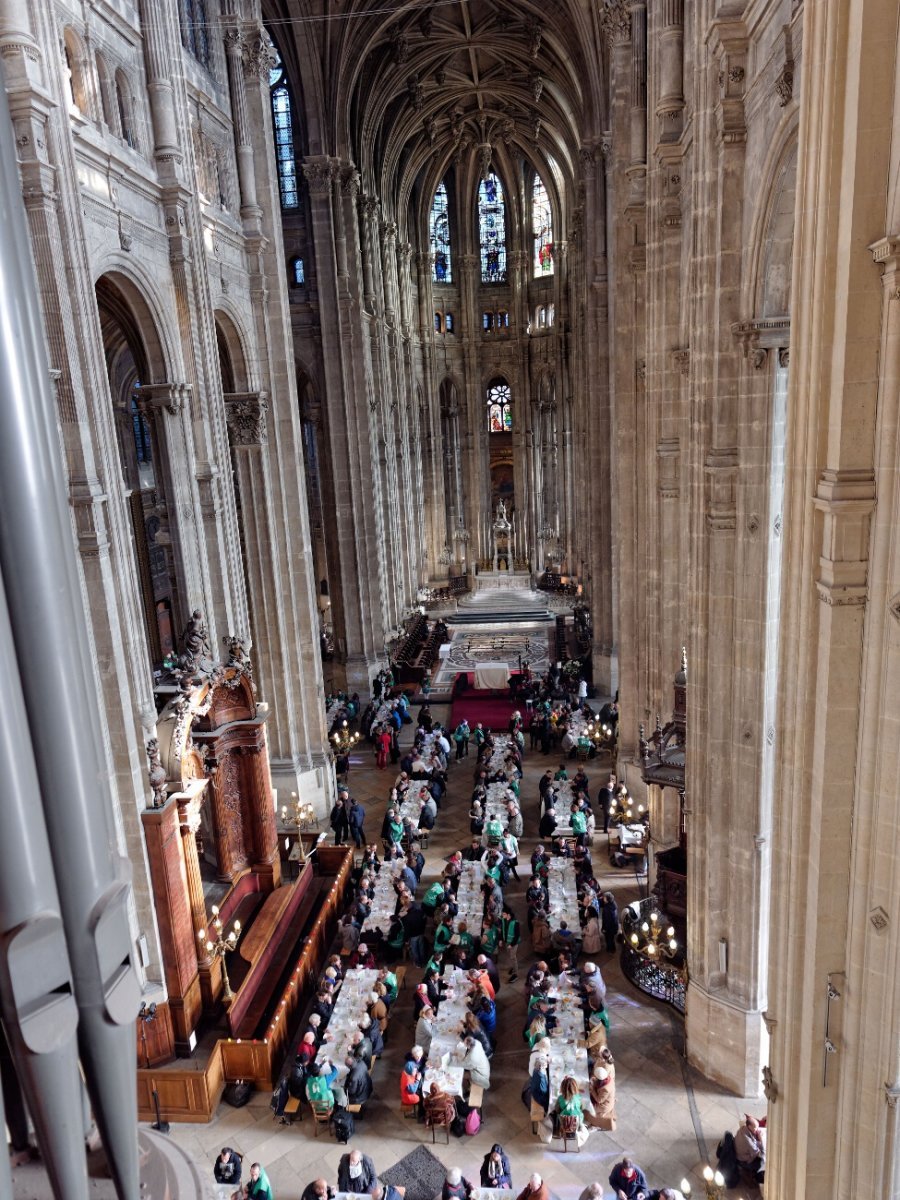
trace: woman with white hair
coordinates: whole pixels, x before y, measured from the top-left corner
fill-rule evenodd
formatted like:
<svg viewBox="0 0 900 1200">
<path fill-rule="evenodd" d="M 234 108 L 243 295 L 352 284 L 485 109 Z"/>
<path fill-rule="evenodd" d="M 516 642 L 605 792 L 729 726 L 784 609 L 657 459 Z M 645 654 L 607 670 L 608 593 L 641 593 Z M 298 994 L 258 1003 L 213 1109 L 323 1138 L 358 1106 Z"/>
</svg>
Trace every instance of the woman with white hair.
<svg viewBox="0 0 900 1200">
<path fill-rule="evenodd" d="M 466 1200 L 473 1190 L 473 1186 L 462 1174 L 458 1168 L 451 1168 L 447 1173 L 442 1189 L 441 1196 L 442 1200 Z"/>
</svg>

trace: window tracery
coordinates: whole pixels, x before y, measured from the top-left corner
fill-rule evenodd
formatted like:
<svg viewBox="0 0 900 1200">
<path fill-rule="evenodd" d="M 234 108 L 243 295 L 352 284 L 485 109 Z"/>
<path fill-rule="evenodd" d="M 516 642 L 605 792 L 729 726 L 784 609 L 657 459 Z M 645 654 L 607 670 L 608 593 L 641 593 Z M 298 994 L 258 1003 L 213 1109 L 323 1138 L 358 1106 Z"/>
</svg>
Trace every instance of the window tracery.
<svg viewBox="0 0 900 1200">
<path fill-rule="evenodd" d="M 497 379 L 489 385 L 487 393 L 488 415 L 488 425 L 490 434 L 511 432 L 513 427 L 513 420 L 510 388 L 505 380 Z"/>
<path fill-rule="evenodd" d="M 534 276 L 539 277 L 554 274 L 553 250 L 552 213 L 549 196 L 540 176 L 535 173 L 532 194 L 533 268 Z"/>
<path fill-rule="evenodd" d="M 452 273 L 448 194 L 445 182 L 441 181 L 435 193 L 429 215 L 429 236 L 431 252 L 433 256 L 432 277 L 433 281 L 439 283 L 452 283 Z"/>
<path fill-rule="evenodd" d="M 491 172 L 478 186 L 478 219 L 482 283 L 496 283 L 505 282 L 507 278 L 507 258 L 505 216 L 505 203 L 502 185 L 495 173 Z"/>
<path fill-rule="evenodd" d="M 281 205 L 286 211 L 299 207 L 299 198 L 291 100 L 282 61 L 277 49 L 274 49 L 275 62 L 270 70 L 269 77 L 276 159 Z"/>
</svg>

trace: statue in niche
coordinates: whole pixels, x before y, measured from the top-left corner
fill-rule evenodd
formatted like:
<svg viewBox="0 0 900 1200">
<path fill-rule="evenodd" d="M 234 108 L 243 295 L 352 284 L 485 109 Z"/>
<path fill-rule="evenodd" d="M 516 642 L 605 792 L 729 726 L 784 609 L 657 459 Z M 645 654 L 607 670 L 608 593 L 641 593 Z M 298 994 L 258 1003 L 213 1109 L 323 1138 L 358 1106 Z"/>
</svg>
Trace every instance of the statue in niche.
<svg viewBox="0 0 900 1200">
<path fill-rule="evenodd" d="M 209 659 L 211 654 L 208 634 L 201 610 L 195 609 L 183 633 L 181 640 L 183 649 L 179 659 L 180 665 L 187 670 L 195 670 L 202 658 Z"/>
</svg>

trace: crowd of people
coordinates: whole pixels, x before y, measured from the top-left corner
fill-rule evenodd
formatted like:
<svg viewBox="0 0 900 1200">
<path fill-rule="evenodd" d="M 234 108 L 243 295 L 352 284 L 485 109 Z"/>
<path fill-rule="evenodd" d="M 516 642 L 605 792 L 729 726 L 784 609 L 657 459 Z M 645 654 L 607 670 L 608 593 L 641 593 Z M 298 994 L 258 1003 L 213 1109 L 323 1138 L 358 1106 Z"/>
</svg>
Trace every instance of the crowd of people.
<svg viewBox="0 0 900 1200">
<path fill-rule="evenodd" d="M 478 1129 L 497 1044 L 501 962 L 507 987 L 519 978 L 524 923 L 535 958 L 524 980 L 527 1075 L 523 1098 L 545 1143 L 566 1136 L 582 1145 L 592 1131 L 616 1131 L 616 1073 L 603 975 L 596 957 L 615 952 L 620 923 L 616 898 L 595 875 L 591 848 L 600 829 L 606 832 L 620 786 L 614 773 L 606 776 L 592 801 L 591 780 L 575 741 L 570 757 L 542 773 L 538 795 L 524 922 L 506 893 L 511 881 L 520 881 L 520 844 L 525 834 L 522 788 L 526 731 L 534 749 L 570 748 L 563 738 L 588 710 L 580 688 L 560 703 L 559 680 L 528 680 L 517 696 L 526 713 L 514 712 L 502 734 L 463 719 L 447 730 L 434 720 L 427 701 L 413 713 L 407 696 L 391 697 L 391 678 L 385 675 L 359 723 L 380 768 L 396 767 L 377 843 L 365 826 L 365 811 L 344 783 L 330 817 L 336 844 L 351 841 L 360 850 L 349 907 L 340 924 L 336 949 L 317 980 L 310 1010 L 276 1100 L 276 1115 L 291 1096 L 335 1115 L 351 1108 L 362 1115 L 373 1094 L 372 1066 L 381 1054 L 406 962 L 422 972 L 412 989 L 413 1026 L 407 1030 L 396 1087 L 400 1106 L 427 1125 L 444 1126 L 460 1134 Z M 447 793 L 450 767 L 474 756 L 468 844 L 459 847 L 423 885 L 427 842 Z M 508 1190 L 520 1200 L 549 1200 L 550 1188 L 539 1173 L 516 1182 L 514 1157 L 496 1142 L 484 1156 L 475 1184 L 454 1167 L 446 1173 L 441 1200 L 469 1200 L 477 1187 Z M 338 1192 L 370 1195 L 374 1200 L 402 1200 L 405 1188 L 381 1181 L 371 1158 L 354 1147 L 341 1157 L 335 1179 L 317 1178 L 306 1186 L 301 1200 L 330 1200 Z M 334 1063 L 328 1027 L 344 978 L 351 971 L 374 972 L 345 1056 Z M 626 1156 L 614 1164 L 607 1181 L 615 1200 L 684 1200 L 675 1187 L 652 1188 L 640 1166 Z M 568 860 L 577 885 L 577 921 L 553 913 L 548 880 L 554 860 Z M 763 1175 L 764 1133 L 749 1117 L 732 1140 L 736 1169 Z M 238 1187 L 243 1182 L 240 1155 L 226 1148 L 216 1162 L 215 1180 Z M 246 1196 L 274 1200 L 266 1171 L 254 1162 L 245 1183 Z M 601 1200 L 607 1191 L 599 1181 L 584 1189 L 579 1200 Z M 572 1056 L 572 1039 L 562 1036 L 575 1020 L 581 1057 Z M 338 697 L 343 712 L 359 712 L 358 697 Z M 373 905 L 385 907 L 384 927 L 372 925 Z M 413 723 L 411 744 L 400 747 L 400 731 Z M 618 714 L 612 704 L 600 716 L 614 724 Z M 450 1086 L 453 1068 L 462 1073 L 461 1087 Z"/>
</svg>

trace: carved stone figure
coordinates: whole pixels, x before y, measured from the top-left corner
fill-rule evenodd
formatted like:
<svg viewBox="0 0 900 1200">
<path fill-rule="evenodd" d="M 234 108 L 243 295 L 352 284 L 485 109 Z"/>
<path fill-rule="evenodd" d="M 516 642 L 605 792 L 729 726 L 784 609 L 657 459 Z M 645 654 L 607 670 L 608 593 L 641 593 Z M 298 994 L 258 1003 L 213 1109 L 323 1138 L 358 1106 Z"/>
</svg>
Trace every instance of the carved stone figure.
<svg viewBox="0 0 900 1200">
<path fill-rule="evenodd" d="M 148 759 L 148 774 L 152 795 L 152 806 L 157 809 L 164 804 L 167 798 L 167 773 L 162 764 L 158 739 L 154 738 L 146 742 L 146 752 Z"/>
<path fill-rule="evenodd" d="M 189 670 L 195 669 L 202 658 L 209 658 L 211 653 L 207 631 L 201 610 L 195 609 L 184 630 L 181 640 L 183 649 L 179 659 L 181 666 Z"/>
</svg>

